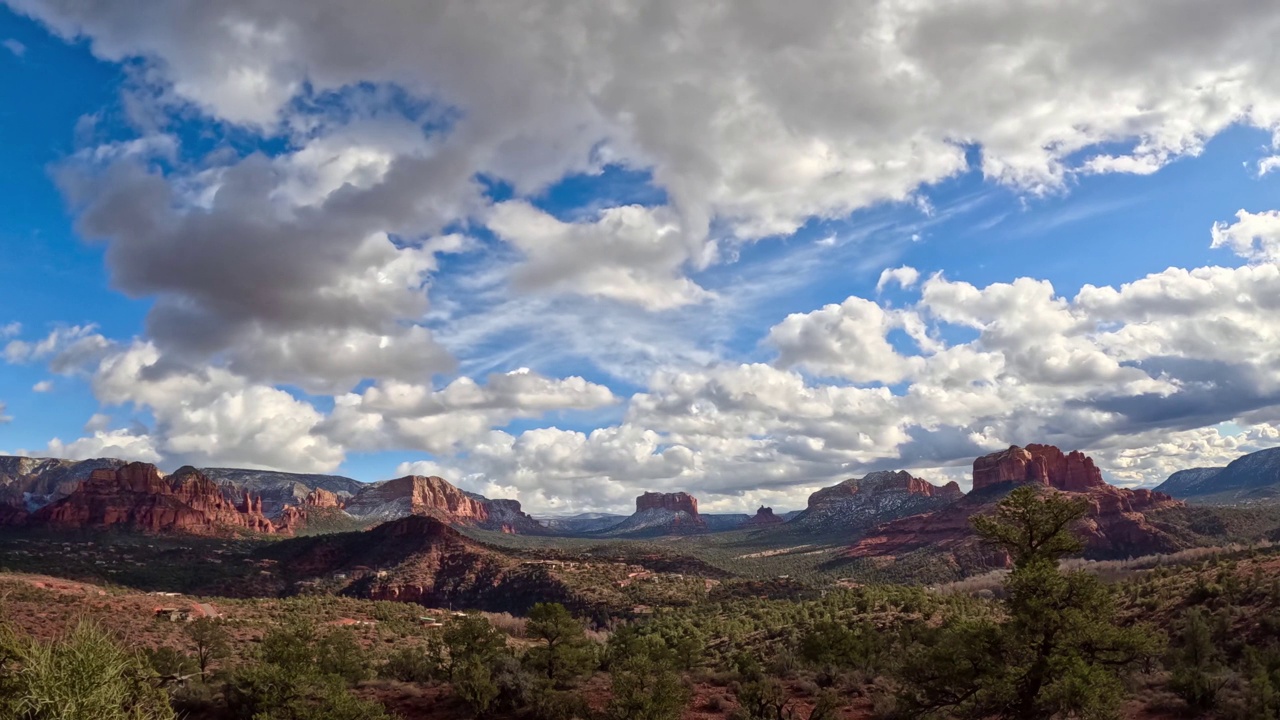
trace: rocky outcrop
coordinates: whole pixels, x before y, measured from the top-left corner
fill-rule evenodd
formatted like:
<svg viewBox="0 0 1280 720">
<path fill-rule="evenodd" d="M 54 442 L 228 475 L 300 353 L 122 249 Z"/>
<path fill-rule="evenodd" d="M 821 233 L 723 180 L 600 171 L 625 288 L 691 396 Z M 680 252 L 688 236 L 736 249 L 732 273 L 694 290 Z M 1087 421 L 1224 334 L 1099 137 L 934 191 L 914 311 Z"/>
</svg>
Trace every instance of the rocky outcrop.
<svg viewBox="0 0 1280 720">
<path fill-rule="evenodd" d="M 789 527 L 812 532 L 842 532 L 857 533 L 889 520 L 930 511 L 950 504 L 964 496 L 955 481 L 939 487 L 904 471 L 884 471 L 871 473 L 860 479 L 849 479 L 837 485 L 819 490 L 809 497 L 807 508 L 792 520 Z"/>
<path fill-rule="evenodd" d="M 522 511 L 519 502 L 514 500 L 492 500 L 459 489 L 440 477 L 407 476 L 370 486 L 345 503 L 344 508 L 354 518 L 370 521 L 391 520 L 413 515 L 431 516 L 450 524 L 471 526 L 483 529 L 511 533 L 535 533 L 543 530 L 540 524 Z"/>
<path fill-rule="evenodd" d="M 764 527 L 782 524 L 785 521 L 780 517 L 774 514 L 772 507 L 761 506 L 754 515 L 746 521 L 745 526 L 750 527 Z"/>
<path fill-rule="evenodd" d="M 676 513 L 682 512 L 694 517 L 698 516 L 697 499 L 685 492 L 668 493 L 647 492 L 636 498 L 636 512 L 643 512 L 649 510 L 663 510 Z"/>
<path fill-rule="evenodd" d="M 483 502 L 466 493 L 439 477 L 406 476 L 376 484 L 366 489 L 348 501 L 346 509 L 353 516 L 361 518 L 393 519 L 415 515 L 432 515 L 449 522 L 473 523 L 488 517 Z"/>
<path fill-rule="evenodd" d="M 970 517 L 993 512 L 998 502 L 1014 487 L 1031 482 L 1049 492 L 1060 492 L 1087 499 L 1089 512 L 1076 529 L 1084 541 L 1086 556 L 1101 558 L 1117 558 L 1178 550 L 1180 542 L 1150 521 L 1146 514 L 1182 504 L 1167 495 L 1143 489 L 1131 490 L 1105 484 L 1092 460 L 1078 451 L 1066 454 L 1051 446 L 1030 445 L 1025 448 L 1015 447 L 974 460 L 975 488 L 969 495 L 932 512 L 905 517 L 878 526 L 846 552 L 850 558 L 893 557 L 915 552 L 945 553 L 966 572 L 1006 565 L 1008 557 L 981 544 L 971 528 Z"/>
<path fill-rule="evenodd" d="M 1090 489 L 1106 485 L 1092 459 L 1077 451 L 1066 454 L 1054 446 L 1032 444 L 1023 448 L 1016 446 L 978 458 L 973 464 L 973 491 L 979 491 L 989 487 L 1006 483 L 1036 482 L 1061 490 L 1072 492 L 1086 492 Z"/>
<path fill-rule="evenodd" d="M 700 533 L 709 531 L 707 522 L 698 514 L 697 499 L 685 492 L 667 493 L 646 492 L 636 498 L 636 512 L 617 525 L 607 530 L 602 534 L 614 536 L 652 536 Z"/>
<path fill-rule="evenodd" d="M 321 488 L 315 488 L 303 499 L 303 506 L 309 508 L 315 508 L 324 509 L 328 508 L 337 509 L 342 507 L 343 501 L 337 494 Z"/>
<path fill-rule="evenodd" d="M 272 533 L 276 528 L 262 515 L 260 501 L 246 495 L 239 505 L 227 500 L 216 483 L 192 468 L 183 468 L 167 479 L 153 464 L 131 463 L 115 469 L 103 468 L 95 470 L 71 493 L 37 510 L 25 520 L 28 525 L 67 529 L 119 529 L 158 533 L 225 534 L 241 531 Z"/>
</svg>

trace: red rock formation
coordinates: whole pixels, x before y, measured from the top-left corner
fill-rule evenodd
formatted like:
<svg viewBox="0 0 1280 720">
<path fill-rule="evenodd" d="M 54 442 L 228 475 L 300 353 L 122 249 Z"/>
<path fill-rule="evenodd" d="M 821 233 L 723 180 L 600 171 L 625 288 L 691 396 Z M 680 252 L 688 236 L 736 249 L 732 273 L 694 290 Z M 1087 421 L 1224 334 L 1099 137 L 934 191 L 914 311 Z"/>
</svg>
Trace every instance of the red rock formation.
<svg viewBox="0 0 1280 720">
<path fill-rule="evenodd" d="M 315 488 L 303 499 L 303 507 L 322 508 L 340 508 L 342 505 L 341 500 L 338 495 L 322 488 Z"/>
<path fill-rule="evenodd" d="M 275 528 L 277 533 L 291 535 L 296 534 L 305 524 L 306 520 L 304 511 L 296 506 L 286 504 L 277 517 L 275 521 Z"/>
<path fill-rule="evenodd" d="M 343 504 L 342 499 L 336 494 L 322 488 L 314 488 L 304 497 L 300 506 L 290 505 L 285 505 L 275 519 L 276 531 L 283 534 L 295 534 L 305 526 L 310 516 L 318 512 L 324 513 L 337 512 L 340 516 Z"/>
<path fill-rule="evenodd" d="M 1006 490 L 1015 484 L 1034 482 L 1056 491 L 1087 499 L 1091 509 L 1076 529 L 1084 541 L 1087 555 L 1098 557 L 1120 557 L 1178 550 L 1178 542 L 1147 519 L 1146 513 L 1183 504 L 1162 493 L 1118 488 L 1104 482 L 1092 459 L 1077 451 L 1067 454 L 1052 446 L 1030 445 L 1025 448 L 1016 447 L 976 459 L 974 464 L 975 492 L 939 510 L 882 524 L 847 551 L 852 558 L 895 556 L 922 550 L 950 553 L 959 564 L 969 570 L 1004 566 L 1009 559 L 1002 553 L 981 545 L 971 529 L 970 516 L 992 512 Z"/>
<path fill-rule="evenodd" d="M 131 463 L 120 468 L 95 470 L 72 493 L 36 511 L 28 520 L 29 524 L 78 529 L 120 528 L 150 532 L 171 532 L 201 534 L 219 534 L 241 530 L 269 533 L 274 531 L 273 525 L 260 513 L 260 504 L 246 498 L 247 511 L 227 501 L 215 483 L 191 468 L 184 468 L 167 480 L 153 464 Z"/>
<path fill-rule="evenodd" d="M 1102 487 L 1106 485 L 1092 459 L 1077 451 L 1066 454 L 1054 446 L 1032 444 L 1024 448 L 1013 446 L 1005 450 L 978 458 L 973 464 L 973 490 L 978 491 L 996 485 L 1007 483 L 1037 482 L 1062 490 L 1074 492 L 1086 492 L 1091 488 Z"/>
<path fill-rule="evenodd" d="M 365 489 L 345 503 L 344 509 L 354 517 L 372 520 L 388 520 L 413 515 L 424 515 L 434 517 L 451 524 L 474 526 L 484 529 L 512 533 L 540 532 L 542 528 L 535 520 L 521 511 L 519 502 L 514 500 L 491 500 L 461 490 L 440 477 L 406 476 Z"/>
<path fill-rule="evenodd" d="M 483 501 L 466 493 L 439 477 L 407 476 L 387 481 L 363 491 L 347 502 L 347 510 L 355 516 L 375 516 L 400 517 L 412 514 L 437 516 L 450 522 L 479 522 L 487 519 L 487 511 Z"/>
<path fill-rule="evenodd" d="M 647 492 L 636 498 L 636 513 L 643 512 L 647 510 L 660 509 L 672 512 L 684 512 L 696 518 L 698 517 L 697 499 L 685 492 L 667 493 Z"/>
<path fill-rule="evenodd" d="M 753 527 L 768 526 L 780 524 L 784 522 L 782 518 L 775 515 L 771 507 L 760 506 L 755 515 L 746 521 L 745 526 Z"/>
</svg>

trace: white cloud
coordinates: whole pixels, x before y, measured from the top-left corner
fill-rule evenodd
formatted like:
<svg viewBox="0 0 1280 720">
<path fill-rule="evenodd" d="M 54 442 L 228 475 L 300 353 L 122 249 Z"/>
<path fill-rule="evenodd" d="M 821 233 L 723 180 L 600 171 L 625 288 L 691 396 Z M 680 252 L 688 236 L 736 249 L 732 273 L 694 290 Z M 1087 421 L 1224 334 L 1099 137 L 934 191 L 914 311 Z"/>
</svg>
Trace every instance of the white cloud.
<svg viewBox="0 0 1280 720">
<path fill-rule="evenodd" d="M 914 268 L 907 266 L 889 269 L 883 270 L 876 285 L 877 294 L 891 284 L 896 284 L 904 289 L 908 289 L 914 286 L 917 282 L 919 278 L 919 272 Z M 918 239 L 913 236 L 913 240 Z"/>
<path fill-rule="evenodd" d="M 664 310 L 703 301 L 712 295 L 681 274 L 681 268 L 691 260 L 689 246 L 680 229 L 677 218 L 665 209 L 634 206 L 610 208 L 591 221 L 565 223 L 520 200 L 497 204 L 488 219 L 489 228 L 524 254 L 526 260 L 513 271 L 515 287 L 526 290 L 548 289 L 633 303 L 650 310 Z"/>
<path fill-rule="evenodd" d="M 490 375 L 483 386 L 466 377 L 455 380 L 440 390 L 421 385 L 393 382 L 378 383 L 359 395 L 349 394 L 335 398 L 335 408 L 323 431 L 335 441 L 362 450 L 410 448 L 438 454 L 466 452 L 470 444 L 482 438 L 494 427 L 500 427 L 517 418 L 537 418 L 551 411 L 596 409 L 617 401 L 608 388 L 577 377 L 550 379 L 522 369 L 508 373 Z"/>
<path fill-rule="evenodd" d="M 91 421 L 75 453 L 112 443 L 194 462 L 328 471 L 350 450 L 408 448 L 440 454 L 428 462 L 482 487 L 511 488 L 533 507 L 627 507 L 638 490 L 702 488 L 714 508 L 782 498 L 856 471 L 904 465 L 950 476 L 976 453 L 1010 443 L 1045 440 L 1102 452 L 1125 482 L 1160 480 L 1159 452 L 1195 462 L 1267 439 L 1280 399 L 1276 212 L 1245 213 L 1213 228 L 1213 242 L 1251 261 L 1248 267 L 1171 268 L 1114 288 L 1086 286 L 1070 298 L 1036 276 L 980 286 L 902 267 L 884 270 L 876 286 L 920 293 L 908 306 L 857 297 L 783 319 L 762 335 L 778 357 L 744 364 L 729 360 L 731 303 L 689 277 L 742 256 L 737 246 L 888 201 L 934 212 L 920 189 L 966 171 L 973 155 L 987 178 L 1029 195 L 1064 191 L 1078 173 L 1152 173 L 1236 123 L 1280 131 L 1280 77 L 1272 70 L 1280 7 L 1251 0 L 1133 0 L 1120 12 L 1101 0 L 906 2 L 717 3 L 533 0 L 515 14 L 500 0 L 352 4 L 343 0 L 248 0 L 238 3 L 10 0 L 66 37 L 86 38 L 97 56 L 141 66 L 130 112 L 142 137 L 79 151 L 58 174 L 86 237 L 104 242 L 113 285 L 152 304 L 143 340 L 118 348 L 89 327 L 61 328 L 40 341 L 4 333 L 8 362 L 49 362 L 57 373 L 98 365 L 93 387 L 104 404 L 138 407 L 155 419 L 147 431 L 108 431 L 108 421 Z M 520 365 L 540 368 L 559 348 L 639 387 L 618 424 L 588 432 L 551 427 L 502 432 L 511 420 L 605 407 L 616 399 L 602 384 L 530 373 L 433 384 L 461 358 L 465 377 Z M 567 175 L 600 175 L 608 163 L 649 176 L 657 206 L 610 199 L 567 222 L 536 207 L 546 189 Z M 195 109 L 283 147 L 275 157 L 219 151 L 193 164 L 166 129 L 169 116 Z M 435 305 L 442 254 L 486 253 L 446 305 Z M 328 416 L 276 384 L 335 397 Z M 1252 428 L 1245 441 L 1205 432 L 1227 419 Z M 491 206 L 484 182 L 510 189 L 512 198 Z M 869 273 L 897 262 L 871 251 Z M 806 281 L 758 275 L 756 284 Z M 475 227 L 477 239 L 443 233 Z"/>
<path fill-rule="evenodd" d="M 1236 213 L 1237 222 L 1231 223 L 1215 223 L 1212 230 L 1213 248 L 1226 247 L 1236 254 L 1252 262 L 1280 262 L 1280 211 L 1267 211 L 1253 214 L 1242 209 Z"/>
<path fill-rule="evenodd" d="M 10 364 L 22 364 L 37 361 L 47 361 L 51 370 L 60 374 L 73 373 L 93 364 L 107 353 L 113 344 L 97 332 L 97 325 L 90 325 L 58 327 L 44 338 L 36 341 L 11 340 L 4 346 L 3 359 Z"/>
<path fill-rule="evenodd" d="M 209 366 L 198 370 L 166 365 L 155 345 L 139 342 L 105 359 L 93 379 L 94 392 L 104 405 L 129 405 L 147 409 L 154 418 L 155 426 L 150 432 L 148 441 L 166 460 L 197 465 L 224 465 L 309 472 L 333 471 L 344 459 L 343 448 L 316 431 L 324 416 L 312 406 L 279 389 L 250 382 L 226 370 Z"/>
<path fill-rule="evenodd" d="M 20 59 L 24 57 L 27 51 L 27 47 L 17 39 L 9 38 L 0 42 L 0 44 L 14 56 Z"/>
<path fill-rule="evenodd" d="M 0 338 L 5 338 L 12 337 L 19 334 L 22 329 L 22 323 L 15 321 L 0 326 Z"/>
<path fill-rule="evenodd" d="M 13 418 L 6 414 L 6 406 L 4 402 L 0 402 L 0 424 L 5 424 L 11 422 Z"/>
<path fill-rule="evenodd" d="M 265 130 L 298 132 L 296 101 L 302 93 L 345 92 L 359 83 L 393 85 L 458 111 L 438 146 L 390 142 L 391 130 L 380 128 L 373 147 L 320 149 L 306 166 L 369 183 L 396 175 L 399 188 L 452 202 L 468 195 L 465 180 L 478 173 L 508 181 L 524 197 L 569 173 L 596 171 L 603 161 L 649 170 L 668 196 L 695 266 L 717 255 L 707 229 L 721 222 L 729 235 L 749 239 L 792 232 L 812 217 L 833 218 L 884 200 L 912 200 L 917 189 L 965 170 L 965 146 L 981 146 L 981 168 L 988 177 L 1033 193 L 1056 191 L 1075 171 L 1148 173 L 1181 156 L 1198 154 L 1208 138 L 1239 121 L 1270 130 L 1280 128 L 1280 86 L 1271 70 L 1271 41 L 1280 26 L 1280 11 L 1269 4 L 1238 0 L 1215 4 L 1137 0 L 1116 14 L 1099 1 L 1026 4 L 1008 0 L 855 3 L 809 0 L 781 11 L 766 4 L 633 3 L 539 0 L 512 14 L 500 0 L 369 7 L 338 0 L 294 0 L 226 6 L 184 2 L 157 10 L 122 1 L 87 5 L 60 0 L 19 0 L 16 9 L 38 17 L 64 36 L 89 36 L 95 53 L 107 59 L 148 58 L 168 100 L 185 99 L 215 117 Z M 396 158 L 423 152 L 442 167 L 429 175 L 396 173 Z M 337 182 L 316 177 L 312 190 Z"/>
<path fill-rule="evenodd" d="M 153 439 L 146 435 L 135 435 L 127 430 L 104 431 L 100 430 L 66 444 L 58 438 L 51 439 L 47 448 L 39 455 L 50 457 L 83 460 L 107 457 L 125 458 L 131 461 L 157 463 L 162 457 L 153 444 Z"/>
<path fill-rule="evenodd" d="M 36 393 L 44 393 L 52 391 L 54 384 L 52 380 L 43 380 L 33 384 L 32 391 Z"/>
<path fill-rule="evenodd" d="M 1257 175 L 1259 177 L 1265 176 L 1271 172 L 1280 169 L 1280 155 L 1273 155 L 1262 159 L 1258 162 Z"/>
<path fill-rule="evenodd" d="M 885 309 L 871 301 L 851 296 L 841 305 L 829 305 L 820 310 L 805 314 L 792 314 L 770 330 L 767 342 L 779 350 L 778 364 L 783 367 L 800 366 L 822 375 L 844 377 L 859 383 L 876 382 L 895 383 L 907 378 L 922 367 L 924 359 L 917 357 L 904 357 L 887 341 L 888 332 L 912 322 L 901 312 Z"/>
</svg>

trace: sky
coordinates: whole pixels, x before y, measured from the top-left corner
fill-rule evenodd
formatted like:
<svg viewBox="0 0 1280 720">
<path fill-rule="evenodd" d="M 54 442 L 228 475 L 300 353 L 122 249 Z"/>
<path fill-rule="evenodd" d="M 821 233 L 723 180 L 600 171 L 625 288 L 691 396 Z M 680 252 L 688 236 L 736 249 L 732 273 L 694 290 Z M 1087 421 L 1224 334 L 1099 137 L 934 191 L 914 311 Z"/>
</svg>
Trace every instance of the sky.
<svg viewBox="0 0 1280 720">
<path fill-rule="evenodd" d="M 532 512 L 626 511 L 642 491 L 691 491 L 709 511 L 801 508 L 814 489 L 875 470 L 904 469 L 933 482 L 966 481 L 974 456 L 1035 441 L 1088 452 L 1113 484 L 1152 487 L 1180 468 L 1221 464 L 1280 442 L 1280 120 L 1280 4 L 1258 0 L 1063 0 L 843 1 L 577 0 L 394 2 L 379 0 L 0 1 L 0 452 L 73 458 L 115 456 L 172 469 L 185 464 L 344 474 L 368 482 L 412 473 L 441 475 L 468 490 L 518 499 Z"/>
</svg>

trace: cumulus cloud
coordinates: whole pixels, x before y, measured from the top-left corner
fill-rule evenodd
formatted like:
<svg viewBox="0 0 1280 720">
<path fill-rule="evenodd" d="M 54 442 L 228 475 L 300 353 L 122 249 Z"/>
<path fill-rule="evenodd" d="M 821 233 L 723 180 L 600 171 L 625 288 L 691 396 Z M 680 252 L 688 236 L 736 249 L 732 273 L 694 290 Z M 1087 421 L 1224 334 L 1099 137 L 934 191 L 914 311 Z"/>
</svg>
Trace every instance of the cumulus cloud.
<svg viewBox="0 0 1280 720">
<path fill-rule="evenodd" d="M 147 434 L 154 451 L 174 463 L 200 465 L 225 465 L 310 472 L 330 472 L 345 458 L 343 448 L 316 431 L 324 416 L 311 405 L 280 389 L 251 382 L 224 369 L 211 367 L 194 370 L 165 364 L 155 344 L 138 342 L 104 360 L 93 378 L 94 393 L 106 405 L 122 405 L 146 409 L 154 419 L 154 428 Z"/>
<path fill-rule="evenodd" d="M 622 424 L 585 434 L 550 429 L 494 435 L 460 463 L 459 471 L 476 483 L 506 480 L 544 507 L 625 509 L 634 490 L 695 488 L 717 507 L 749 510 L 757 492 L 774 492 L 780 507 L 798 507 L 813 488 L 872 470 L 908 468 L 934 479 L 967 481 L 965 469 L 975 456 L 1017 443 L 1048 442 L 1093 453 L 1113 482 L 1153 485 L 1182 467 L 1221 464 L 1280 440 L 1280 336 L 1276 316 L 1280 267 L 1270 263 L 1231 268 L 1168 269 L 1116 287 L 1085 286 L 1074 296 L 1062 296 L 1046 281 L 1027 278 L 981 287 L 936 275 L 923 282 L 916 303 L 899 311 L 862 298 L 787 317 L 768 333 L 768 342 L 779 350 L 775 365 L 722 363 L 700 370 L 659 372 L 630 401 Z M 897 315 L 899 327 L 926 341 L 896 349 L 885 341 L 888 319 Z M 804 378 L 792 366 L 851 381 L 854 385 L 833 385 Z M 970 340 L 946 340 L 957 326 L 975 333 Z M 898 392 L 883 386 L 897 377 L 907 382 Z M 1244 430 L 1227 432 L 1221 423 L 1235 420 Z"/>
<path fill-rule="evenodd" d="M 888 332 L 912 322 L 904 313 L 887 310 L 874 302 L 861 298 L 851 297 L 839 305 L 829 305 L 820 310 L 805 314 L 792 314 L 770 330 L 767 341 L 779 350 L 778 364 L 783 367 L 800 366 L 822 375 L 844 377 L 859 383 L 872 382 L 897 383 L 922 367 L 922 358 L 902 356 L 887 339 Z"/>
<path fill-rule="evenodd" d="M 896 284 L 904 289 L 908 289 L 914 286 L 917 282 L 919 278 L 919 272 L 914 268 L 907 266 L 882 270 L 876 285 L 876 291 L 880 292 L 891 284 Z"/>
<path fill-rule="evenodd" d="M 0 44 L 15 57 L 20 59 L 24 57 L 27 51 L 27 47 L 18 40 L 12 38 L 8 38 L 0 42 Z"/>
<path fill-rule="evenodd" d="M 154 446 L 152 438 L 146 435 L 134 435 L 130 430 L 117 430 L 105 431 L 99 430 L 88 436 L 66 443 L 57 438 L 52 439 L 45 450 L 39 454 L 43 456 L 79 460 L 93 459 L 107 457 L 126 458 L 132 461 L 156 463 L 163 458 Z"/>
<path fill-rule="evenodd" d="M 52 380 L 43 380 L 33 384 L 32 391 L 36 393 L 44 393 L 52 391 L 54 387 Z"/>
<path fill-rule="evenodd" d="M 216 117 L 272 132 L 291 123 L 292 103 L 303 93 L 335 92 L 359 83 L 391 84 L 459 110 L 459 118 L 444 146 L 463 161 L 462 177 L 478 172 L 508 180 L 519 193 L 531 193 L 569 172 L 592 172 L 602 161 L 652 169 L 692 243 L 700 243 L 716 218 L 742 239 L 789 233 L 812 217 L 836 217 L 878 201 L 907 199 L 920 187 L 966 169 L 965 145 L 982 146 L 981 170 L 989 177 L 1036 193 L 1058 188 L 1072 172 L 1150 172 L 1174 158 L 1199 152 L 1206 139 L 1236 121 L 1274 130 L 1280 118 L 1270 52 L 1280 13 L 1267 3 L 1235 0 L 1209 8 L 1191 0 L 1133 2 L 1120 14 L 1099 2 L 1018 3 L 968 0 L 952 3 L 848 3 L 814 0 L 781 11 L 763 4 L 536 2 L 513 14 L 498 0 L 370 6 L 335 0 L 250 1 L 231 7 L 184 1 L 145 10 L 128 1 L 86 5 L 65 0 L 18 0 L 15 5 L 67 37 L 88 36 L 97 55 L 108 59 L 149 58 L 171 94 Z M 1103 144 L 1127 146 L 1126 152 L 1088 153 Z"/>
<path fill-rule="evenodd" d="M 271 160 L 257 155 L 203 172 L 181 185 L 129 159 L 113 161 L 101 169 L 74 164 L 61 171 L 63 187 L 80 210 L 79 229 L 84 236 L 107 241 L 107 261 L 114 285 L 129 295 L 156 298 L 146 323 L 150 337 L 168 354 L 194 363 L 222 357 L 239 373 L 258 380 L 295 383 L 317 392 L 346 390 L 368 376 L 413 380 L 453 368 L 453 360 L 419 323 L 429 308 L 425 290 L 440 253 L 456 252 L 467 244 L 462 236 L 429 234 L 457 214 L 440 206 L 466 202 L 468 179 L 451 170 L 447 154 L 431 154 L 419 132 L 419 147 L 402 155 L 383 148 L 408 144 L 397 136 L 383 143 L 375 130 L 340 130 L 341 142 L 322 136 L 292 154 Z"/>
<path fill-rule="evenodd" d="M 593 221 L 565 223 L 519 200 L 497 204 L 487 222 L 492 230 L 524 254 L 526 261 L 515 269 L 513 279 L 517 287 L 525 290 L 547 288 L 562 292 L 607 298 L 637 305 L 652 310 L 664 310 L 708 299 L 711 294 L 681 274 L 683 266 L 690 260 L 689 248 L 680 231 L 677 218 L 665 209 L 628 206 L 606 209 Z"/>
<path fill-rule="evenodd" d="M 409 448 L 440 454 L 464 452 L 493 428 L 502 426 L 517 418 L 536 418 L 553 411 L 594 409 L 613 404 L 616 399 L 607 387 L 577 377 L 550 379 L 524 369 L 490 375 L 483 386 L 468 377 L 458 378 L 439 390 L 426 386 L 391 381 L 374 385 L 360 395 L 348 394 L 335 398 L 335 409 L 323 428 L 328 436 L 353 448 L 366 450 Z"/>
<path fill-rule="evenodd" d="M 1280 262 L 1280 211 L 1272 211 L 1253 213 L 1241 209 L 1236 214 L 1237 221 L 1233 223 L 1215 223 L 1212 230 L 1213 248 L 1226 247 L 1236 254 L 1252 262 Z"/>
</svg>

